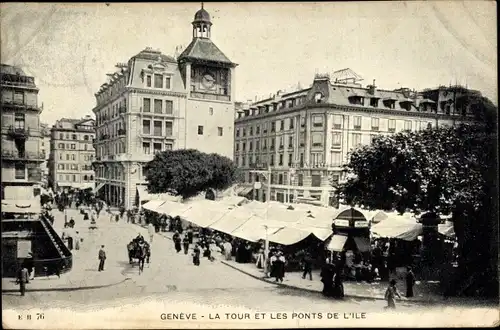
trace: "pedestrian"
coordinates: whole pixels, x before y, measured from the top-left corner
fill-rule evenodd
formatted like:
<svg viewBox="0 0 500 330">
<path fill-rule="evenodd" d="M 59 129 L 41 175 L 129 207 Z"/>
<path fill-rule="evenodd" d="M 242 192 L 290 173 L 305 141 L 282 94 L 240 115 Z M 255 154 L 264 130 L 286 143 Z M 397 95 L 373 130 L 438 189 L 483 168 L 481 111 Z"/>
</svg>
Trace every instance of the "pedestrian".
<svg viewBox="0 0 500 330">
<path fill-rule="evenodd" d="M 232 244 L 231 244 L 228 239 L 223 245 L 224 250 L 224 254 L 225 258 L 227 261 L 231 261 L 232 259 Z"/>
<path fill-rule="evenodd" d="M 188 255 L 189 245 L 189 240 L 187 236 L 188 235 L 185 235 L 182 241 L 184 250 L 184 254 Z"/>
<path fill-rule="evenodd" d="M 104 271 L 104 266 L 106 258 L 106 254 L 104 250 L 105 245 L 101 245 L 101 249 L 99 251 L 98 256 L 99 262 L 99 266 L 98 271 Z"/>
<path fill-rule="evenodd" d="M 198 244 L 196 244 L 193 250 L 192 256 L 193 258 L 193 263 L 195 266 L 199 266 L 200 264 L 200 248 Z"/>
<path fill-rule="evenodd" d="M 179 253 L 181 250 L 181 239 L 180 235 L 178 231 L 177 230 L 173 236 L 174 246 L 177 253 Z"/>
<path fill-rule="evenodd" d="M 323 284 L 323 288 L 322 292 L 324 296 L 329 297 L 333 296 L 333 281 L 334 271 L 333 266 L 330 262 L 328 258 L 322 268 L 320 275 L 321 277 L 321 281 Z"/>
<path fill-rule="evenodd" d="M 387 306 L 384 308 L 395 309 L 396 307 L 395 302 L 395 298 L 396 296 L 400 298 L 402 298 L 401 297 L 397 290 L 396 284 L 396 280 L 392 279 L 394 280 L 391 280 L 389 285 L 385 293 L 385 298 L 387 301 Z"/>
<path fill-rule="evenodd" d="M 334 276 L 333 281 L 333 297 L 336 299 L 343 299 L 344 297 L 344 288 L 342 280 L 342 273 L 341 269 L 337 269 Z"/>
<path fill-rule="evenodd" d="M 28 254 L 28 258 L 25 259 L 23 263 L 25 268 L 29 271 L 28 272 L 29 279 L 34 279 L 35 274 L 34 273 L 34 264 L 33 255 L 30 251 Z"/>
<path fill-rule="evenodd" d="M 278 283 L 278 281 L 282 283 L 285 275 L 285 268 L 286 260 L 284 256 L 282 251 L 278 251 L 276 260 L 274 263 L 276 266 L 276 272 L 275 277 L 276 275 L 276 280 Z"/>
<path fill-rule="evenodd" d="M 413 297 L 413 287 L 415 283 L 415 276 L 413 272 L 412 267 L 409 266 L 407 269 L 406 278 L 405 276 L 406 282 L 406 297 L 408 298 Z"/>
<path fill-rule="evenodd" d="M 192 244 L 193 242 L 193 231 L 191 225 L 189 225 L 189 227 L 187 229 L 187 236 L 189 240 L 189 244 Z"/>
<path fill-rule="evenodd" d="M 152 223 L 150 222 L 148 226 L 148 231 L 150 239 L 150 243 L 154 242 L 153 241 L 154 233 L 155 233 L 155 229 Z"/>
<path fill-rule="evenodd" d="M 303 260 L 303 264 L 304 270 L 302 277 L 304 280 L 306 277 L 306 275 L 309 275 L 310 280 L 312 281 L 312 259 L 308 252 L 304 256 Z"/>
<path fill-rule="evenodd" d="M 21 296 L 25 296 L 26 286 L 27 283 L 29 283 L 29 273 L 27 268 L 23 265 L 21 265 L 20 269 L 19 267 L 18 277 L 17 281 L 20 286 L 20 292 Z"/>
</svg>

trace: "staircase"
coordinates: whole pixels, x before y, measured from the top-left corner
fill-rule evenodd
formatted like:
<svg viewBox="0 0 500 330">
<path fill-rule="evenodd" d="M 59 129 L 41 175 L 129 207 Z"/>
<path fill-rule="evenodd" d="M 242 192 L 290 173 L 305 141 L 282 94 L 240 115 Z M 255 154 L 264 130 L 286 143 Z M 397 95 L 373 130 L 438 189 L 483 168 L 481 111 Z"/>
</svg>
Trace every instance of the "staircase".
<svg viewBox="0 0 500 330">
<path fill-rule="evenodd" d="M 104 182 L 102 182 L 98 184 L 94 189 L 94 193 L 96 194 L 101 188 L 105 186 L 106 183 Z"/>
<path fill-rule="evenodd" d="M 58 252 L 61 258 L 65 258 L 68 254 L 71 255 L 71 253 L 68 248 L 68 250 L 66 254 L 64 253 L 62 248 L 61 245 L 65 247 L 64 243 L 61 238 L 57 236 L 57 240 L 53 235 L 58 235 L 52 227 L 44 217 L 41 217 L 41 221 L 40 221 L 46 232 L 49 237 L 54 244 L 54 245 Z M 49 228 L 50 225 L 50 230 Z"/>
</svg>

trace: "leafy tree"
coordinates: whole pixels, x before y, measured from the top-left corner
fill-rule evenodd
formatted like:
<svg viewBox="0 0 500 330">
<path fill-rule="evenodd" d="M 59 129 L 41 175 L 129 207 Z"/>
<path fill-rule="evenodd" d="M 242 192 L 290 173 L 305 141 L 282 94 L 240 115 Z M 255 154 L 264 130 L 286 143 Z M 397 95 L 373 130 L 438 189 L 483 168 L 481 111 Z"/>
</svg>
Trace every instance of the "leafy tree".
<svg viewBox="0 0 500 330">
<path fill-rule="evenodd" d="M 403 132 L 390 136 L 377 138 L 372 145 L 359 148 L 350 154 L 350 161 L 344 168 L 349 177 L 346 183 L 340 186 L 337 192 L 339 198 L 352 205 L 358 205 L 373 209 L 396 210 L 400 212 L 411 211 L 417 214 L 427 212 L 439 214 L 451 214 L 460 252 L 461 280 L 459 291 L 468 287 L 487 291 L 495 288 L 498 293 L 498 281 L 490 281 L 497 278 L 498 240 L 498 222 L 496 216 L 496 204 L 493 199 L 497 196 L 496 183 L 497 164 L 496 143 L 496 126 L 490 122 L 496 119 L 496 112 L 492 113 L 492 105 L 481 103 L 480 99 L 477 104 L 485 111 L 476 118 L 490 118 L 486 121 L 447 127 L 438 127 L 416 132 Z"/>
<path fill-rule="evenodd" d="M 211 189 L 223 189 L 229 187 L 235 180 L 236 167 L 230 159 L 216 154 L 206 154 L 193 149 L 166 151 L 156 154 L 153 160 L 146 165 L 146 179 L 148 183 L 148 190 L 152 193 L 171 193 L 186 198 L 194 196 L 201 192 Z"/>
</svg>

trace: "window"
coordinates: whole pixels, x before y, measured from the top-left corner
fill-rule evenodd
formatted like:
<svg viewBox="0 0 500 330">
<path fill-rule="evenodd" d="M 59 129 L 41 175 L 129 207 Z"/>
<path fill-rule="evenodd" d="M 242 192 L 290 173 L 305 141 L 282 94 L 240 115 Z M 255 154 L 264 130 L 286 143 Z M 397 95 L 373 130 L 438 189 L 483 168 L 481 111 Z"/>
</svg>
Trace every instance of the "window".
<svg viewBox="0 0 500 330">
<path fill-rule="evenodd" d="M 87 141 L 89 140 L 89 136 L 88 135 L 84 135 L 84 140 Z"/>
<path fill-rule="evenodd" d="M 72 134 L 72 138 L 73 140 L 77 140 L 77 135 L 76 134 Z"/>
<path fill-rule="evenodd" d="M 270 150 L 274 150 L 275 146 L 275 138 L 271 138 L 270 141 Z"/>
<path fill-rule="evenodd" d="M 223 136 L 223 127 L 218 127 L 218 136 Z"/>
<path fill-rule="evenodd" d="M 21 163 L 16 163 L 15 166 L 15 179 L 25 179 L 26 177 L 26 175 L 25 164 Z"/>
<path fill-rule="evenodd" d="M 285 121 L 283 120 L 281 120 L 280 125 L 280 131 L 283 131 L 285 126 Z"/>
<path fill-rule="evenodd" d="M 62 140 L 64 140 L 64 134 L 62 133 L 59 134 L 59 139 Z"/>
<path fill-rule="evenodd" d="M 353 133 L 352 136 L 352 143 L 353 147 L 356 147 L 360 145 L 361 143 L 361 134 L 359 133 Z"/>
<path fill-rule="evenodd" d="M 58 146 L 58 148 L 63 149 L 64 149 L 65 145 L 64 143 L 59 143 Z"/>
<path fill-rule="evenodd" d="M 288 166 L 291 167 L 292 165 L 293 159 L 293 155 L 294 154 L 290 153 L 288 155 Z"/>
<path fill-rule="evenodd" d="M 273 121 L 271 124 L 271 132 L 275 132 L 276 130 L 276 123 Z"/>
<path fill-rule="evenodd" d="M 342 127 L 342 115 L 334 115 L 333 118 L 333 128 L 336 129 L 341 129 Z"/>
<path fill-rule="evenodd" d="M 243 142 L 242 145 L 242 150 L 243 152 L 246 151 L 246 142 Z"/>
<path fill-rule="evenodd" d="M 314 187 L 320 187 L 321 185 L 321 175 L 315 174 L 316 175 L 311 175 L 311 186 Z"/>
<path fill-rule="evenodd" d="M 23 113 L 15 113 L 14 128 L 17 129 L 25 129 L 25 114 Z"/>
<path fill-rule="evenodd" d="M 290 118 L 289 121 L 289 129 L 294 129 L 294 118 Z"/>
<path fill-rule="evenodd" d="M 23 92 L 15 91 L 14 94 L 14 103 L 19 104 L 24 104 L 24 94 Z"/>
<path fill-rule="evenodd" d="M 246 156 L 244 156 L 246 155 L 242 156 L 242 165 L 245 166 L 246 164 Z"/>
<path fill-rule="evenodd" d="M 151 112 L 151 100 L 148 98 L 144 98 L 143 101 L 143 112 Z"/>
<path fill-rule="evenodd" d="M 273 154 L 271 154 L 270 161 L 270 166 L 274 166 L 275 160 L 275 155 Z"/>
<path fill-rule="evenodd" d="M 162 147 L 162 144 L 160 143 L 154 143 L 153 146 L 153 153 L 156 154 L 161 152 L 162 150 L 161 151 Z"/>
<path fill-rule="evenodd" d="M 372 118 L 371 121 L 371 130 L 374 131 L 378 131 L 379 129 L 379 118 Z"/>
<path fill-rule="evenodd" d="M 282 149 L 284 148 L 284 137 L 282 136 L 281 135 L 280 140 L 279 148 Z"/>
<path fill-rule="evenodd" d="M 289 136 L 289 139 L 288 144 L 289 148 L 293 148 L 293 136 Z"/>
<path fill-rule="evenodd" d="M 165 150 L 172 150 L 173 148 L 173 144 L 171 143 L 166 143 L 165 146 Z"/>
<path fill-rule="evenodd" d="M 63 160 L 63 155 L 61 152 L 59 155 L 59 160 Z"/>
<path fill-rule="evenodd" d="M 306 122 L 305 117 L 301 117 L 301 127 L 305 127 L 306 126 Z"/>
<path fill-rule="evenodd" d="M 150 120 L 143 120 L 143 134 L 145 134 L 149 135 L 151 130 L 150 124 Z"/>
<path fill-rule="evenodd" d="M 239 149 L 240 144 L 238 143 L 236 143 L 235 147 L 235 151 L 237 151 L 238 153 Z"/>
<path fill-rule="evenodd" d="M 371 98 L 370 101 L 370 106 L 374 107 L 378 107 L 379 99 L 377 98 Z"/>
<path fill-rule="evenodd" d="M 158 74 L 154 74 L 154 88 L 163 88 L 163 75 Z"/>
<path fill-rule="evenodd" d="M 302 167 L 304 163 L 304 155 L 302 152 L 300 155 L 300 166 Z"/>
<path fill-rule="evenodd" d="M 76 158 L 75 154 L 72 154 L 71 156 L 71 160 L 74 160 L 72 161 L 76 160 Z"/>
<path fill-rule="evenodd" d="M 427 129 L 432 129 L 432 124 L 433 123 L 429 122 L 427 124 Z"/>
<path fill-rule="evenodd" d="M 342 156 L 341 152 L 332 152 L 331 157 L 331 165 L 334 166 L 341 166 L 342 160 Z"/>
<path fill-rule="evenodd" d="M 242 131 L 242 136 L 245 137 L 246 135 L 246 128 L 243 128 Z"/>
<path fill-rule="evenodd" d="M 256 133 L 257 135 L 260 134 L 260 126 L 256 126 Z"/>
<path fill-rule="evenodd" d="M 314 98 L 316 103 L 320 103 L 323 97 L 322 93 L 318 92 L 316 92 Z"/>
<path fill-rule="evenodd" d="M 298 174 L 298 186 L 303 186 L 303 174 Z"/>
<path fill-rule="evenodd" d="M 155 99 L 154 102 L 154 113 L 159 113 L 160 115 L 163 111 L 162 107 L 163 103 L 162 100 L 159 100 Z"/>
<path fill-rule="evenodd" d="M 312 153 L 311 156 L 312 160 L 312 164 L 316 166 L 320 165 L 324 163 L 324 158 L 322 153 Z"/>
<path fill-rule="evenodd" d="M 304 147 L 305 145 L 306 136 L 305 132 L 301 132 L 300 134 L 299 143 L 300 147 Z"/>
<path fill-rule="evenodd" d="M 409 120 L 405 120 L 404 125 L 404 130 L 412 130 L 412 122 Z"/>
<path fill-rule="evenodd" d="M 341 133 L 333 133 L 332 136 L 332 146 L 340 146 L 341 144 Z"/>
<path fill-rule="evenodd" d="M 147 87 L 151 87 L 152 83 L 151 75 L 147 75 L 146 80 L 146 85 Z"/>
<path fill-rule="evenodd" d="M 353 123 L 354 129 L 359 130 L 361 129 L 361 116 L 354 116 L 353 119 Z"/>
<path fill-rule="evenodd" d="M 144 142 L 143 145 L 143 150 L 144 154 L 150 154 L 150 143 Z"/>
<path fill-rule="evenodd" d="M 70 154 L 66 154 L 66 160 L 69 161 L 70 159 Z"/>
<path fill-rule="evenodd" d="M 64 164 L 58 164 L 58 170 L 64 170 Z"/>
<path fill-rule="evenodd" d="M 239 137 L 240 135 L 240 129 L 236 129 L 236 137 Z"/>
<path fill-rule="evenodd" d="M 323 115 L 313 115 L 312 120 L 313 118 L 313 127 L 323 127 L 323 119 L 324 119 Z"/>
<path fill-rule="evenodd" d="M 165 136 L 172 136 L 173 134 L 173 122 L 169 121 L 168 121 L 166 122 L 165 123 Z"/>
<path fill-rule="evenodd" d="M 396 128 L 396 120 L 392 119 L 389 119 L 388 124 L 388 131 L 391 132 L 395 132 Z"/>
<path fill-rule="evenodd" d="M 155 136 L 162 136 L 162 125 L 163 127 L 162 121 L 154 121 L 153 134 Z"/>
<path fill-rule="evenodd" d="M 165 80 L 165 89 L 171 89 L 171 77 L 166 77 Z"/>
<path fill-rule="evenodd" d="M 249 130 L 249 136 L 252 136 L 253 134 L 253 126 L 251 126 Z"/>
<path fill-rule="evenodd" d="M 212 107 L 209 107 L 209 115 L 213 115 L 214 112 Z"/>
<path fill-rule="evenodd" d="M 203 126 L 198 126 L 198 135 L 203 135 Z"/>
<path fill-rule="evenodd" d="M 83 175 L 83 181 L 88 181 L 88 176 L 87 175 Z"/>
<path fill-rule="evenodd" d="M 323 135 L 321 134 L 312 134 L 312 147 L 322 147 L 323 145 Z"/>
<path fill-rule="evenodd" d="M 167 100 L 165 102 L 165 113 L 169 115 L 172 115 L 173 113 L 173 101 Z"/>
<path fill-rule="evenodd" d="M 78 181 L 76 179 L 76 175 L 73 174 L 72 177 L 72 181 L 74 182 Z"/>
<path fill-rule="evenodd" d="M 257 140 L 255 143 L 255 149 L 257 152 L 260 148 L 260 141 Z"/>
<path fill-rule="evenodd" d="M 76 144 L 71 144 L 71 148 L 72 150 L 76 150 Z"/>
<path fill-rule="evenodd" d="M 378 135 L 373 134 L 371 135 L 370 136 L 370 140 L 372 144 L 373 144 L 375 140 L 378 136 Z"/>
<path fill-rule="evenodd" d="M 284 156 L 285 155 L 281 154 L 279 156 L 279 166 L 283 166 L 283 160 Z"/>
</svg>

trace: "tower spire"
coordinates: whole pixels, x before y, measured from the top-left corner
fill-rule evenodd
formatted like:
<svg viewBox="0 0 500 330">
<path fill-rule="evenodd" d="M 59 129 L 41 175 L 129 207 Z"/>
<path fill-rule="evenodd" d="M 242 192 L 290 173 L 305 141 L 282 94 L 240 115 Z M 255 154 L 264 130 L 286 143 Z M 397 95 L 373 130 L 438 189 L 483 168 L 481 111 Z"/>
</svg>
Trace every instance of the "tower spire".
<svg viewBox="0 0 500 330">
<path fill-rule="evenodd" d="M 204 2 L 201 2 L 201 9 L 204 9 Z"/>
</svg>

